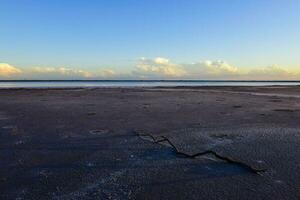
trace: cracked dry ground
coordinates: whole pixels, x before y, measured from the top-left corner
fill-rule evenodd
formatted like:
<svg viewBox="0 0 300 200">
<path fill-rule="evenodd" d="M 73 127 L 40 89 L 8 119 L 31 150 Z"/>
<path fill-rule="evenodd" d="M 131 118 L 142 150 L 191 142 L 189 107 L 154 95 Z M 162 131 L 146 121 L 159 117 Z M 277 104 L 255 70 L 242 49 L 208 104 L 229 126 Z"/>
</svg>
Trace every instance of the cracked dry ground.
<svg viewBox="0 0 300 200">
<path fill-rule="evenodd" d="M 205 87 L 203 88 L 189 88 L 73 89 L 0 90 L 0 199 L 300 199 L 300 87 Z"/>
</svg>

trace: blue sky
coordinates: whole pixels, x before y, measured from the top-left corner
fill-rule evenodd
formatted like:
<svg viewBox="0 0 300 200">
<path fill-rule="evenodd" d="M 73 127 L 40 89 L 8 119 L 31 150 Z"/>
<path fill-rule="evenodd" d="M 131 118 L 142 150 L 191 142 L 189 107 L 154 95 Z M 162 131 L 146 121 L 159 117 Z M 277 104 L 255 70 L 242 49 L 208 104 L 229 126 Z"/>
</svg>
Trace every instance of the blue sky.
<svg viewBox="0 0 300 200">
<path fill-rule="evenodd" d="M 20 73 L 15 77 L 20 78 L 24 77 L 43 78 L 47 72 L 51 72 L 50 78 L 60 77 L 62 67 L 74 76 L 80 71 L 86 72 L 95 77 L 100 77 L 109 74 L 116 77 L 141 78 L 173 78 L 166 71 L 183 70 L 182 75 L 175 78 L 189 78 L 189 73 L 197 71 L 199 78 L 213 78 L 215 71 L 220 74 L 214 78 L 244 79 L 251 74 L 266 72 L 271 72 L 293 74 L 293 78 L 297 77 L 300 66 L 300 1 L 296 0 L 168 0 L 91 0 L 87 1 L 71 0 L 0 0 L 0 63 L 2 63 L 2 71 L 8 70 L 7 65 L 16 68 Z M 233 69 L 238 68 L 238 72 L 233 76 L 223 75 L 230 71 L 228 66 Z M 165 62 L 156 62 L 159 58 L 163 58 Z"/>
</svg>

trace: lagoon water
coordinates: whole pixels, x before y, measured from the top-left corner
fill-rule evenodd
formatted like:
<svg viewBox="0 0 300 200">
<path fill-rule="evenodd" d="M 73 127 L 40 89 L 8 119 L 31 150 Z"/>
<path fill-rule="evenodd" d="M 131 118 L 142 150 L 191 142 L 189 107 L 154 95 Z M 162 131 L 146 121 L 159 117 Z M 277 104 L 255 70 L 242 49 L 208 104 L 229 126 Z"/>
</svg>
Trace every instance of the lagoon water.
<svg viewBox="0 0 300 200">
<path fill-rule="evenodd" d="M 0 81 L 0 88 L 63 88 L 98 87 L 167 87 L 190 86 L 271 86 L 294 85 L 300 85 L 300 81 L 218 81 L 196 80 L 146 80 L 148 81 L 142 80 L 97 80 L 85 81 L 77 80 L 71 81 L 67 80 L 57 81 L 32 81 L 28 80 L 24 81 Z"/>
</svg>

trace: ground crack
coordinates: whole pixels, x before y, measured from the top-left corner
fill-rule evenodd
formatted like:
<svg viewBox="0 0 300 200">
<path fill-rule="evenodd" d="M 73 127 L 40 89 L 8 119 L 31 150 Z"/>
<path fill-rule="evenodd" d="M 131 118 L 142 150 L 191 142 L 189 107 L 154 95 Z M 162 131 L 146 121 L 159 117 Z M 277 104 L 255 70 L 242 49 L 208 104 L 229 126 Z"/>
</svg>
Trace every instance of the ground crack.
<svg viewBox="0 0 300 200">
<path fill-rule="evenodd" d="M 208 155 L 212 155 L 219 159 L 228 163 L 234 164 L 239 166 L 243 168 L 248 170 L 249 172 L 254 173 L 258 175 L 263 175 L 261 174 L 267 170 L 265 169 L 259 169 L 240 161 L 239 161 L 227 156 L 224 156 L 213 150 L 208 150 L 201 152 L 193 154 L 189 154 L 179 151 L 177 147 L 165 136 L 160 136 L 157 138 L 150 134 L 142 134 L 137 131 L 133 131 L 137 134 L 138 137 L 147 137 L 151 138 L 152 142 L 157 144 L 161 144 L 164 142 L 168 143 L 172 148 L 176 154 L 189 159 L 194 159 L 201 156 Z"/>
</svg>

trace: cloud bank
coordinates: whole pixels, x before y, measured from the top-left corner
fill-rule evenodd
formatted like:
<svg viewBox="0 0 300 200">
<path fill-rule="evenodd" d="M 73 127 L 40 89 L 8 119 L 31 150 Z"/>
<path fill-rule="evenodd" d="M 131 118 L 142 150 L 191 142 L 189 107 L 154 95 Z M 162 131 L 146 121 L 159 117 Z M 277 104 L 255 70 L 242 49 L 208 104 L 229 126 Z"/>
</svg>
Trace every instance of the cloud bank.
<svg viewBox="0 0 300 200">
<path fill-rule="evenodd" d="M 300 80 L 300 72 L 292 72 L 282 67 L 275 65 L 264 67 L 258 67 L 247 70 L 233 66 L 224 61 L 212 61 L 208 60 L 191 63 L 175 63 L 166 58 L 159 57 L 152 59 L 142 57 L 142 58 L 136 60 L 135 66 L 126 73 L 120 73 L 111 69 L 103 69 L 93 72 L 85 70 L 66 67 L 34 67 L 27 69 L 21 69 L 6 63 L 0 63 L 0 79 L 64 79 L 68 80 L 73 79 L 141 79 L 149 80 L 158 79 L 167 79 L 174 80 L 178 79 L 205 80 Z"/>
<path fill-rule="evenodd" d="M 0 63 L 0 77 L 10 77 L 14 75 L 20 74 L 21 72 L 21 70 L 13 66 L 6 63 Z"/>
<path fill-rule="evenodd" d="M 171 63 L 168 59 L 159 57 L 153 59 L 139 58 L 138 63 L 132 73 L 133 76 L 138 77 L 142 79 L 146 79 L 169 78 L 179 78 L 186 74 L 186 73 L 185 69 L 181 66 L 177 64 Z"/>
<path fill-rule="evenodd" d="M 90 72 L 78 69 L 74 69 L 62 67 L 55 68 L 53 67 L 34 67 L 34 68 L 30 70 L 30 74 L 31 74 L 38 78 L 39 77 L 41 77 L 46 78 L 44 77 L 52 78 L 56 77 L 57 78 L 74 78 L 72 79 L 81 78 L 89 78 L 93 77 L 93 74 Z"/>
<path fill-rule="evenodd" d="M 143 58 L 139 59 L 138 63 L 135 69 L 131 74 L 140 79 L 173 79 L 212 80 L 300 80 L 300 71 L 297 73 L 288 71 L 288 70 L 283 68 L 276 65 L 271 66 L 254 68 L 246 70 L 233 66 L 228 63 L 224 61 L 212 61 L 208 60 L 187 64 L 186 63 L 180 64 L 172 63 L 169 59 L 159 57 L 154 59 L 149 59 Z"/>
</svg>

